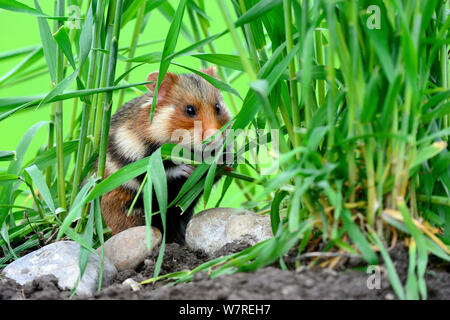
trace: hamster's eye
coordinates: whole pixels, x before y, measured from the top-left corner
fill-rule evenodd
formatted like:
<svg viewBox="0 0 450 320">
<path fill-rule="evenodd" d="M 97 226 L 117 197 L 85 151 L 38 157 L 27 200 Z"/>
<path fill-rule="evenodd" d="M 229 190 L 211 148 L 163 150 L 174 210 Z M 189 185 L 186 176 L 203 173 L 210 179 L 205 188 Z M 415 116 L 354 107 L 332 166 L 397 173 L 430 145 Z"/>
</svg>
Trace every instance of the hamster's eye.
<svg viewBox="0 0 450 320">
<path fill-rule="evenodd" d="M 217 102 L 215 105 L 216 114 L 219 115 L 221 110 L 220 111 L 220 106 Z"/>
<path fill-rule="evenodd" d="M 192 117 L 196 116 L 196 108 L 192 105 L 187 105 L 185 111 L 188 116 Z"/>
</svg>

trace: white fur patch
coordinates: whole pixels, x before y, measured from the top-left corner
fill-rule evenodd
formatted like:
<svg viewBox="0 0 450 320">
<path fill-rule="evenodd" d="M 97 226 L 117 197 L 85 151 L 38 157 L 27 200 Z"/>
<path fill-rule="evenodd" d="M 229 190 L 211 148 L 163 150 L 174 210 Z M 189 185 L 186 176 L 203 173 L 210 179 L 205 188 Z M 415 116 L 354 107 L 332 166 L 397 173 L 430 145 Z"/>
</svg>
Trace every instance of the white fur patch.
<svg viewBox="0 0 450 320">
<path fill-rule="evenodd" d="M 123 184 L 123 186 L 129 189 L 136 191 L 138 191 L 140 187 L 140 184 L 138 180 L 134 178 Z"/>
<path fill-rule="evenodd" d="M 145 144 L 141 141 L 137 135 L 136 135 L 130 130 L 123 126 L 119 127 L 115 135 L 115 143 L 117 144 L 119 152 L 123 155 L 130 159 L 135 161 L 141 159 L 145 156 L 146 149 Z"/>
<path fill-rule="evenodd" d="M 145 103 L 141 105 L 141 109 L 144 109 L 152 105 L 153 99 L 152 95 L 150 98 L 149 96 L 149 98 L 144 101 L 146 101 Z"/>
<path fill-rule="evenodd" d="M 154 115 L 152 122 L 149 128 L 149 136 L 153 138 L 157 142 L 162 144 L 165 143 L 170 142 L 171 137 L 168 128 L 168 124 L 171 120 L 171 116 L 175 110 L 175 106 L 168 106 L 161 109 L 158 113 Z"/>
<path fill-rule="evenodd" d="M 115 161 L 111 159 L 111 158 L 107 153 L 105 167 L 109 175 L 111 175 L 116 172 L 120 169 L 120 167 Z M 138 180 L 134 178 L 123 184 L 126 188 L 138 191 L 140 187 L 140 184 Z"/>
</svg>

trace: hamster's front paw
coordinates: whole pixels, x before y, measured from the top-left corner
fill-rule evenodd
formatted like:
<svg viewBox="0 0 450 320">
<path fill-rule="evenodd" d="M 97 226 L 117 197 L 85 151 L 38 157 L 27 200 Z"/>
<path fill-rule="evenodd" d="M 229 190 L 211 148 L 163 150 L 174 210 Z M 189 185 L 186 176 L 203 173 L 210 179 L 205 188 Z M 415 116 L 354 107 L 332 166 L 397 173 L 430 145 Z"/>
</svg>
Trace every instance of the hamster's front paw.
<svg viewBox="0 0 450 320">
<path fill-rule="evenodd" d="M 166 175 L 169 180 L 177 179 L 182 178 L 189 178 L 189 177 L 193 172 L 195 170 L 195 166 L 184 164 L 180 164 L 166 170 Z"/>
</svg>

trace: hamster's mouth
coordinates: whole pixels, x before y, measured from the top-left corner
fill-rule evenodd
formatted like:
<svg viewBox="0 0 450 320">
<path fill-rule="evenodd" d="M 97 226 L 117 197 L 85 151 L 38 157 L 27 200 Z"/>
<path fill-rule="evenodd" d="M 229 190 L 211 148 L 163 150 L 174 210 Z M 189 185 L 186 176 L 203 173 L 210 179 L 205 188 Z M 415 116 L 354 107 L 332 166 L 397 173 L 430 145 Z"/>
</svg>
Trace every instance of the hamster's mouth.
<svg viewBox="0 0 450 320">
<path fill-rule="evenodd" d="M 226 164 L 228 166 L 232 166 L 234 163 L 234 153 L 230 150 L 224 149 L 223 144 L 216 145 L 214 146 L 206 144 L 190 144 L 188 145 L 179 143 L 178 146 L 181 147 L 181 151 L 182 155 L 180 153 L 180 147 L 175 155 L 183 158 L 187 158 L 198 163 L 203 162 L 211 163 L 216 160 L 218 165 Z M 220 154 L 217 160 L 216 156 Z"/>
</svg>

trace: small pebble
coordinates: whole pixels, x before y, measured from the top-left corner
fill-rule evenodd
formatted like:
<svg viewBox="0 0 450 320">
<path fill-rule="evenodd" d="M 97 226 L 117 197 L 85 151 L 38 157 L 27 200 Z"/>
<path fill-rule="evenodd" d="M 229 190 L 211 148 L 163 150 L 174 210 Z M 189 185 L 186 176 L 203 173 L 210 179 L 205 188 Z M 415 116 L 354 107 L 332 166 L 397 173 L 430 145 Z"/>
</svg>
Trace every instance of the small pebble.
<svg viewBox="0 0 450 320">
<path fill-rule="evenodd" d="M 129 269 L 134 269 L 143 262 L 152 251 L 161 241 L 161 232 L 156 228 L 152 227 L 151 232 L 151 247 L 149 251 L 147 248 L 146 226 L 138 226 L 123 231 L 113 236 L 104 243 L 104 254 L 115 266 L 118 271 L 121 271 Z M 97 249 L 99 252 L 100 248 Z"/>
<path fill-rule="evenodd" d="M 314 280 L 310 278 L 306 278 L 304 282 L 303 281 L 304 286 L 308 288 L 312 288 L 315 284 L 315 281 Z"/>
<path fill-rule="evenodd" d="M 128 286 L 134 291 L 139 291 L 141 289 L 141 285 L 131 278 L 129 278 L 122 282 L 124 283 L 121 284 Z"/>
<path fill-rule="evenodd" d="M 388 293 L 385 295 L 385 299 L 388 300 L 394 300 L 395 298 L 395 297 L 392 293 Z"/>
</svg>

